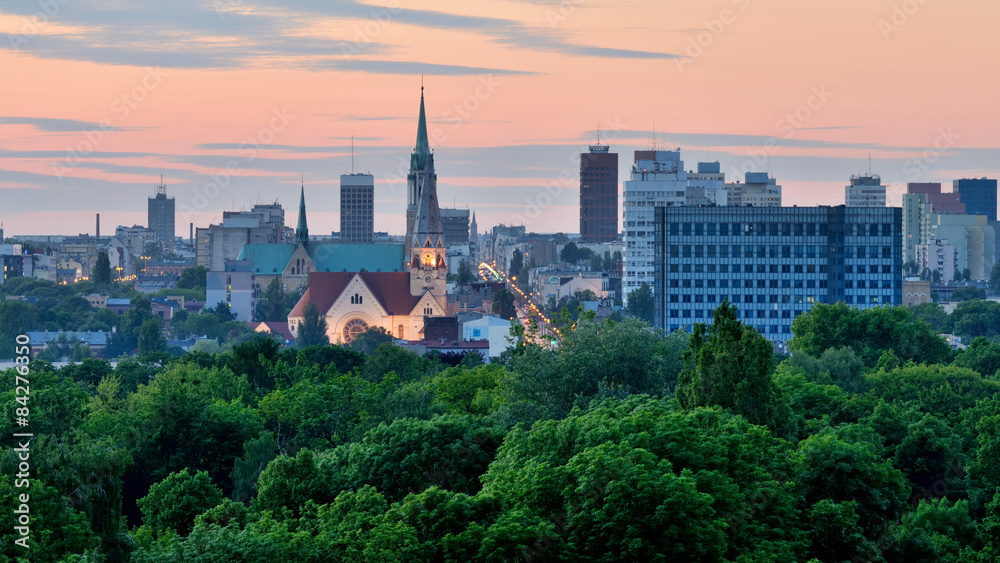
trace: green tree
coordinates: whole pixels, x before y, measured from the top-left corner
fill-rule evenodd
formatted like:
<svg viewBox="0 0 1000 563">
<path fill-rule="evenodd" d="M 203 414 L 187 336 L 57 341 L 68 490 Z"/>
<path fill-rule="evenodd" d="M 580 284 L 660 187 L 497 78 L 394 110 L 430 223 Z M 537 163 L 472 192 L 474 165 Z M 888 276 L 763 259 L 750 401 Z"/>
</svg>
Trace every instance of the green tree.
<svg viewBox="0 0 1000 563">
<path fill-rule="evenodd" d="M 953 365 L 971 369 L 985 377 L 997 378 L 997 372 L 1000 368 L 1000 345 L 994 343 L 983 337 L 976 337 L 970 345 L 956 356 Z"/>
<path fill-rule="evenodd" d="M 516 317 L 515 298 L 513 293 L 503 288 L 501 288 L 494 293 L 493 298 L 492 313 L 506 319 L 513 319 Z"/>
<path fill-rule="evenodd" d="M 279 277 L 274 277 L 266 287 L 257 303 L 255 317 L 257 321 L 270 322 L 282 322 L 287 320 L 286 307 L 286 294 L 283 290 Z"/>
<path fill-rule="evenodd" d="M 146 496 L 139 500 L 138 504 L 143 514 L 143 521 L 157 534 L 161 534 L 167 530 L 173 530 L 182 535 L 187 535 L 193 528 L 195 517 L 209 509 L 219 505 L 223 500 L 223 493 L 211 480 L 208 474 L 204 471 L 191 472 L 186 469 L 170 474 L 162 481 L 153 485 Z"/>
<path fill-rule="evenodd" d="M 97 258 L 93 271 L 93 281 L 97 284 L 109 284 L 111 281 L 111 271 L 109 258 L 107 252 L 99 252 Z"/>
<path fill-rule="evenodd" d="M 560 251 L 560 259 L 564 262 L 571 264 L 575 264 L 580 259 L 579 252 L 579 247 L 573 242 L 571 241 L 566 243 Z"/>
<path fill-rule="evenodd" d="M 267 510 L 279 516 L 286 509 L 291 516 L 298 517 L 308 500 L 318 504 L 325 504 L 333 501 L 339 491 L 336 487 L 332 475 L 325 462 L 318 458 L 312 450 L 301 449 L 294 458 L 283 454 L 271 461 L 260 475 L 258 495 L 251 505 L 256 510 Z"/>
<path fill-rule="evenodd" d="M 228 303 L 220 301 L 213 307 L 205 309 L 205 313 L 215 315 L 221 324 L 236 320 L 235 314 L 233 314 Z"/>
<path fill-rule="evenodd" d="M 315 302 L 309 301 L 303 310 L 303 320 L 299 322 L 296 338 L 296 347 L 303 348 L 318 345 L 327 345 L 330 343 L 327 333 L 327 324 L 326 317 L 321 314 Z"/>
<path fill-rule="evenodd" d="M 928 324 L 915 318 L 912 312 L 903 307 L 884 307 L 860 310 L 840 302 L 836 304 L 816 304 L 808 313 L 798 316 L 792 323 L 793 339 L 788 343 L 791 350 L 804 352 L 818 358 L 828 348 L 851 347 L 866 366 L 874 366 L 884 352 L 891 349 L 902 362 L 910 361 L 936 363 L 949 360 L 951 353 L 950 347 Z"/>
<path fill-rule="evenodd" d="M 1000 304 L 992 301 L 977 300 L 960 302 L 947 318 L 942 330 L 970 339 L 981 336 L 991 338 L 1000 335 Z"/>
<path fill-rule="evenodd" d="M 948 316 L 943 307 L 936 303 L 923 303 L 909 308 L 915 318 L 926 322 L 936 331 L 941 330 L 945 323 Z"/>
<path fill-rule="evenodd" d="M 464 257 L 459 263 L 458 274 L 458 284 L 462 285 L 474 282 L 476 280 L 476 276 L 471 265 Z"/>
<path fill-rule="evenodd" d="M 964 286 L 957 289 L 952 292 L 952 300 L 959 302 L 980 299 L 978 300 L 986 299 L 986 291 L 980 288 L 969 286 Z"/>
<path fill-rule="evenodd" d="M 145 321 L 140 328 L 137 343 L 140 356 L 148 356 L 166 352 L 166 340 L 162 333 L 162 322 L 156 318 L 152 318 Z"/>
<path fill-rule="evenodd" d="M 939 499 L 919 503 L 916 511 L 905 515 L 889 541 L 885 542 L 889 546 L 885 553 L 887 561 L 967 561 L 960 557 L 963 548 L 975 546 L 978 542 L 976 536 L 976 526 L 970 515 L 967 501 L 958 501 L 953 503 L 946 499 Z"/>
<path fill-rule="evenodd" d="M 356 337 L 348 346 L 352 349 L 367 354 L 372 353 L 378 346 L 383 344 L 392 343 L 393 337 L 391 333 L 383 327 L 379 326 L 375 326 L 370 328 Z"/>
<path fill-rule="evenodd" d="M 654 309 L 654 298 L 652 290 L 644 281 L 641 286 L 628 295 L 626 311 L 628 315 L 641 319 L 649 323 L 653 323 Z"/>
<path fill-rule="evenodd" d="M 993 266 L 991 270 L 988 283 L 990 290 L 994 294 L 1000 294 L 1000 261 L 996 261 Z"/>
<path fill-rule="evenodd" d="M 799 468 L 796 480 L 800 487 L 803 500 L 810 506 L 824 500 L 840 503 L 854 501 L 859 519 L 858 523 L 869 540 L 878 539 L 879 534 L 902 513 L 907 497 L 908 487 L 903 476 L 889 461 L 882 459 L 880 449 L 873 443 L 874 433 L 869 429 L 852 426 L 827 428 L 799 443 L 797 460 Z"/>
<path fill-rule="evenodd" d="M 200 265 L 195 267 L 187 268 L 183 270 L 175 286 L 180 289 L 191 289 L 206 288 L 208 268 Z"/>
<path fill-rule="evenodd" d="M 688 409 L 703 406 L 717 405 L 742 416 L 753 423 L 787 431 L 787 405 L 782 402 L 771 376 L 772 369 L 773 345 L 753 328 L 739 322 L 736 307 L 726 300 L 713 312 L 713 323 L 706 329 L 704 324 L 697 324 L 690 341 L 690 350 L 685 353 L 686 368 L 681 373 L 677 396 L 682 406 Z"/>
<path fill-rule="evenodd" d="M 389 499 L 398 501 L 410 493 L 418 493 L 431 486 L 474 495 L 481 487 L 480 478 L 494 458 L 505 433 L 487 418 L 464 415 L 441 415 L 428 420 L 405 418 L 370 429 L 358 443 L 340 447 L 341 478 L 354 489 L 366 484 L 374 486 Z"/>
<path fill-rule="evenodd" d="M 520 250 L 515 248 L 512 253 L 509 269 L 510 274 L 515 276 L 519 275 L 524 265 L 523 254 Z"/>
</svg>

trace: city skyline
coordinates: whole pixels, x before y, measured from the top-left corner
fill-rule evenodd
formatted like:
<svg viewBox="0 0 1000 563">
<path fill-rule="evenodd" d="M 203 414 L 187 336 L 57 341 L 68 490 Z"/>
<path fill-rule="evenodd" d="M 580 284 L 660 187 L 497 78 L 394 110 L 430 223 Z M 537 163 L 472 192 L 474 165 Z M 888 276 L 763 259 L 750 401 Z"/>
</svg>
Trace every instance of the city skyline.
<svg viewBox="0 0 1000 563">
<path fill-rule="evenodd" d="M 889 205 L 898 205 L 905 182 L 940 182 L 999 175 L 998 150 L 990 130 L 993 76 L 981 72 L 997 63 L 996 40 L 987 27 L 1000 8 L 982 1 L 962 4 L 849 0 L 821 10 L 787 0 L 730 0 L 700 3 L 485 2 L 472 7 L 452 2 L 315 4 L 241 0 L 194 7 L 138 2 L 127 7 L 96 0 L 80 0 L 47 8 L 34 4 L 0 7 L 0 59 L 17 85 L 4 91 L 0 122 L 0 217 L 7 235 L 92 233 L 97 212 L 111 233 L 116 225 L 145 224 L 145 204 L 161 174 L 177 204 L 177 235 L 186 236 L 188 221 L 203 227 L 220 220 L 222 212 L 276 200 L 294 210 L 304 173 L 311 231 L 319 236 L 339 229 L 339 178 L 343 172 L 371 172 L 375 177 L 375 230 L 404 232 L 406 169 L 414 141 L 418 88 L 425 86 L 430 143 L 435 152 L 441 203 L 474 209 L 481 225 L 524 223 L 530 231 L 579 231 L 579 156 L 598 137 L 623 159 L 618 178 L 619 194 L 635 149 L 680 147 L 687 170 L 701 161 L 720 161 L 729 182 L 748 171 L 772 172 L 784 189 L 784 205 L 842 204 L 845 181 L 871 166 L 889 188 Z M 228 184 L 212 196 L 213 176 Z"/>
</svg>

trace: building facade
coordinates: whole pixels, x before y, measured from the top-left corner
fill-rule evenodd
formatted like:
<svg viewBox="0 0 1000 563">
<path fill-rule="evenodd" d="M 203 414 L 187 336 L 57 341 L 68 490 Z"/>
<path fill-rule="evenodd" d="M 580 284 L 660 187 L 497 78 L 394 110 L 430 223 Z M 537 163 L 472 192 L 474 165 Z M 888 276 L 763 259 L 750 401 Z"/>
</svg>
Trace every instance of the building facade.
<svg viewBox="0 0 1000 563">
<path fill-rule="evenodd" d="M 257 290 L 254 276 L 252 263 L 248 261 L 226 261 L 224 270 L 208 272 L 206 276 L 206 306 L 211 308 L 220 303 L 225 303 L 239 321 L 248 322 L 253 321 L 256 309 Z"/>
<path fill-rule="evenodd" d="M 148 228 L 154 232 L 155 240 L 162 242 L 173 242 L 175 234 L 175 202 L 174 198 L 168 198 L 166 194 L 166 187 L 161 178 L 161 183 L 155 187 L 154 197 L 148 198 Z"/>
<path fill-rule="evenodd" d="M 991 272 L 996 257 L 996 236 L 995 229 L 988 221 L 985 215 L 953 214 L 931 214 L 927 245 L 931 245 L 936 241 L 947 241 L 956 248 L 957 256 L 956 268 L 959 272 L 969 269 L 973 280 L 987 280 Z"/>
<path fill-rule="evenodd" d="M 907 183 L 907 194 L 926 194 L 926 203 L 930 205 L 932 213 L 945 213 L 962 214 L 966 213 L 966 208 L 965 204 L 961 202 L 959 194 L 955 193 L 943 193 L 941 183 Z"/>
<path fill-rule="evenodd" d="M 960 200 L 965 206 L 966 213 L 973 215 L 981 215 L 986 216 L 988 221 L 992 223 L 997 222 L 997 180 L 984 178 L 978 179 L 959 179 L 953 181 L 953 193 L 958 194 Z"/>
<path fill-rule="evenodd" d="M 697 166 L 697 172 L 688 171 L 687 176 L 688 183 L 686 201 L 686 205 L 709 205 L 724 206 L 728 204 L 728 198 L 725 187 L 725 174 L 721 170 L 721 164 L 717 162 L 699 162 Z"/>
<path fill-rule="evenodd" d="M 340 175 L 340 240 L 344 242 L 372 242 L 374 238 L 374 177 L 370 174 L 357 173 Z"/>
<path fill-rule="evenodd" d="M 745 183 L 736 182 L 726 184 L 727 202 L 728 206 L 775 207 L 781 207 L 782 197 L 781 186 L 776 184 L 776 179 L 772 178 L 765 172 L 746 172 L 745 177 Z"/>
<path fill-rule="evenodd" d="M 644 283 L 652 288 L 654 280 L 654 233 L 655 223 L 654 208 L 661 206 L 685 206 L 688 181 L 687 174 L 684 170 L 679 151 L 645 151 L 636 151 L 630 179 L 624 183 L 623 228 L 625 245 L 623 279 L 623 292 L 626 296 Z"/>
<path fill-rule="evenodd" d="M 449 247 L 464 245 L 470 244 L 470 209 L 446 208 L 441 208 L 441 216 L 445 245 Z"/>
<path fill-rule="evenodd" d="M 958 266 L 958 248 L 946 240 L 934 240 L 932 244 L 922 244 L 916 246 L 916 260 L 920 271 L 938 272 L 938 283 L 950 283 L 956 278 L 956 272 L 962 271 Z"/>
<path fill-rule="evenodd" d="M 775 342 L 791 340 L 791 321 L 817 303 L 844 302 L 854 307 L 865 308 L 901 304 L 901 212 L 900 208 L 834 207 L 757 208 L 745 207 L 657 207 L 655 223 L 655 325 L 673 331 L 699 323 L 711 323 L 712 311 L 725 299 L 740 309 L 740 319 Z"/>
<path fill-rule="evenodd" d="M 886 186 L 882 185 L 880 175 L 868 173 L 864 175 L 855 175 L 850 178 L 850 183 L 845 189 L 845 202 L 848 207 L 886 207 Z"/>
<path fill-rule="evenodd" d="M 927 245 L 930 232 L 930 224 L 931 206 L 927 201 L 927 193 L 908 193 L 902 195 L 903 247 L 903 259 L 904 263 L 917 260 L 916 247 L 920 245 Z"/>
<path fill-rule="evenodd" d="M 610 146 L 598 144 L 589 146 L 589 152 L 581 154 L 580 169 L 580 236 L 582 241 L 586 243 L 612 242 L 618 239 L 618 154 L 609 152 Z"/>
</svg>

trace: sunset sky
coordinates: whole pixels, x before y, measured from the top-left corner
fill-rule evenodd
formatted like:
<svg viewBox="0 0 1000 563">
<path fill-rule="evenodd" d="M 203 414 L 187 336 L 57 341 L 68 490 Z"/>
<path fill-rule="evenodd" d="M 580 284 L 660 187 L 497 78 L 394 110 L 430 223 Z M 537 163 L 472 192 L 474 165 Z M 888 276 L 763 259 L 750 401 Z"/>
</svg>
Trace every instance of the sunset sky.
<svg viewBox="0 0 1000 563">
<path fill-rule="evenodd" d="M 0 216 L 7 235 L 94 233 L 94 213 L 101 213 L 103 235 L 118 225 L 146 224 L 146 202 L 161 174 L 178 208 L 176 235 L 187 236 L 189 221 L 201 226 L 220 222 L 222 210 L 248 209 L 254 202 L 281 202 L 293 227 L 300 182 L 304 175 L 311 235 L 339 230 L 338 175 L 351 170 L 351 136 L 355 139 L 358 169 L 376 175 L 376 230 L 404 232 L 405 168 L 415 137 L 422 73 L 441 202 L 475 210 L 481 230 L 498 223 L 523 223 L 535 231 L 578 232 L 578 155 L 602 128 L 602 139 L 620 154 L 620 181 L 626 180 L 634 149 L 680 147 L 687 170 L 704 160 L 719 160 L 729 180 L 748 170 L 770 171 L 784 188 L 784 205 L 842 204 L 848 177 L 872 167 L 890 186 L 890 203 L 897 203 L 902 183 L 962 178 L 1000 175 L 998 128 L 1000 77 L 1000 4 L 993 0 L 522 0 L 392 0 L 367 3 L 331 0 L 47 0 L 3 3 L 0 14 L 0 58 Z"/>
</svg>

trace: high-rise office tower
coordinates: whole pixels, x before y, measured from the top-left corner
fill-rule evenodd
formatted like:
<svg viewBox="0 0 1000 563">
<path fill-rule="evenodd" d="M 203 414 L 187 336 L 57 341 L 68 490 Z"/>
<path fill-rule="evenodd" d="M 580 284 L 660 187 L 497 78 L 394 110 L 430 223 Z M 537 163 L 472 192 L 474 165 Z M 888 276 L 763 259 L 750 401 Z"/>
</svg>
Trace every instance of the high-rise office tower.
<svg viewBox="0 0 1000 563">
<path fill-rule="evenodd" d="M 372 174 L 353 173 L 341 175 L 340 180 L 340 240 L 347 242 L 372 242 L 374 237 L 374 178 Z"/>
<path fill-rule="evenodd" d="M 175 199 L 166 197 L 166 188 L 161 176 L 161 182 L 154 187 L 154 197 L 148 198 L 148 228 L 154 232 L 155 240 L 165 242 L 172 242 L 175 235 Z"/>
<path fill-rule="evenodd" d="M 818 303 L 844 303 L 858 309 L 898 305 L 902 302 L 901 251 L 902 212 L 898 207 L 784 207 L 780 208 L 660 206 L 655 209 L 655 325 L 670 331 L 700 323 L 712 323 L 712 312 L 726 299 L 739 309 L 739 318 L 775 342 L 791 340 L 792 321 Z"/>
<path fill-rule="evenodd" d="M 580 174 L 580 235 L 583 242 L 592 243 L 615 242 L 618 238 L 618 154 L 609 152 L 609 146 L 601 144 L 598 138 L 598 144 L 589 146 L 589 153 L 581 153 Z"/>
<path fill-rule="evenodd" d="M 984 215 L 990 223 L 997 221 L 997 180 L 984 178 L 978 179 L 961 179 L 953 181 L 953 192 L 958 194 L 960 200 L 965 206 L 967 215 Z"/>
<path fill-rule="evenodd" d="M 863 175 L 855 175 L 850 178 L 850 183 L 845 189 L 845 202 L 848 207 L 886 207 L 886 186 L 881 183 L 881 179 L 879 175 L 870 172 Z"/>
<path fill-rule="evenodd" d="M 635 151 L 630 179 L 624 183 L 624 224 L 623 228 L 625 245 L 623 295 L 627 295 L 645 283 L 652 288 L 654 279 L 654 208 L 658 206 L 685 206 L 688 181 L 679 150 L 673 151 L 643 150 Z"/>
</svg>

